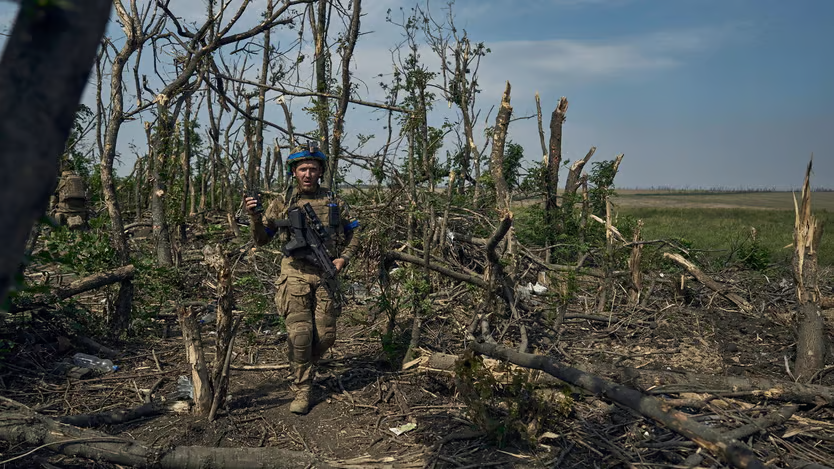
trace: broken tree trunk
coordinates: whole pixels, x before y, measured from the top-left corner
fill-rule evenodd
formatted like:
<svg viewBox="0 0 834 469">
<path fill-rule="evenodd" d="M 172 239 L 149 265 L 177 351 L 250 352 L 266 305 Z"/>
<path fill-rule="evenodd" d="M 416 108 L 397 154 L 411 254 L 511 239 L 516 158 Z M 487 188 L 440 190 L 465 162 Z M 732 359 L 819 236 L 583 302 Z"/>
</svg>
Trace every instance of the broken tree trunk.
<svg viewBox="0 0 834 469">
<path fill-rule="evenodd" d="M 511 86 L 509 81 L 507 81 L 493 130 L 492 141 L 492 147 L 489 164 L 491 174 L 495 188 L 496 194 L 496 205 L 499 212 L 508 213 L 510 210 L 510 190 L 503 171 L 505 143 L 512 110 L 511 101 Z"/>
<path fill-rule="evenodd" d="M 659 423 L 679 434 L 694 441 L 703 448 L 720 457 L 735 467 L 744 468 L 765 468 L 764 464 L 756 458 L 755 453 L 741 442 L 728 438 L 715 430 L 702 424 L 658 399 L 631 388 L 613 383 L 596 376 L 566 365 L 546 356 L 520 353 L 496 344 L 472 342 L 471 348 L 481 354 L 508 361 L 519 366 L 543 371 L 561 380 L 617 403 Z"/>
<path fill-rule="evenodd" d="M 642 274 L 640 268 L 643 245 L 640 241 L 641 239 L 641 232 L 643 224 L 643 220 L 638 220 L 634 233 L 632 251 L 628 263 L 629 269 L 631 273 L 631 283 L 629 286 L 629 305 L 634 306 L 639 305 L 642 286 Z"/>
<path fill-rule="evenodd" d="M 566 180 L 563 198 L 563 200 L 574 200 L 574 196 L 581 185 L 581 177 L 582 171 L 587 163 L 594 154 L 596 150 L 596 147 L 591 147 L 583 159 L 575 161 L 570 168 Z"/>
<path fill-rule="evenodd" d="M 566 119 L 566 115 L 568 108 L 568 101 L 566 97 L 562 96 L 559 100 L 551 116 L 548 155 L 546 166 L 545 189 L 545 208 L 548 226 L 553 229 L 559 221 L 558 218 L 558 203 L 557 199 L 558 187 L 558 173 L 562 158 L 562 146 L 563 124 Z"/>
<path fill-rule="evenodd" d="M 641 389 L 650 389 L 652 394 L 671 394 L 689 392 L 717 394 L 733 394 L 740 398 L 747 394 L 753 398 L 813 405 L 834 405 L 834 387 L 805 384 L 761 378 L 753 378 L 699 374 L 695 373 L 638 369 L 628 367 L 576 366 L 584 372 L 606 377 L 621 384 Z M 458 356 L 439 353 L 423 354 L 419 365 L 426 368 L 447 371 L 452 371 Z M 537 382 L 557 381 L 549 375 L 543 375 L 537 378 Z M 599 320 L 608 320 L 608 318 L 598 317 Z M 565 318 L 584 315 L 569 315 Z"/>
<path fill-rule="evenodd" d="M 727 287 L 712 279 L 691 262 L 678 253 L 663 253 L 664 258 L 670 259 L 682 266 L 700 282 L 712 290 L 720 294 L 732 302 L 746 313 L 753 312 L 753 306 L 748 302 L 737 294 L 729 291 Z"/>
<path fill-rule="evenodd" d="M 191 308 L 182 307 L 179 314 L 179 320 L 185 345 L 187 360 L 190 368 L 193 387 L 193 397 L 195 405 L 195 412 L 200 415 L 209 415 L 213 398 L 213 394 L 207 366 L 203 352 L 202 342 L 195 313 Z"/>
<path fill-rule="evenodd" d="M 781 381 L 763 378 L 723 376 L 640 369 L 624 367 L 609 371 L 621 383 L 645 389 L 651 389 L 652 393 L 706 392 L 714 394 L 734 393 L 739 394 L 748 394 L 752 397 L 787 402 L 795 402 L 814 405 L 834 405 L 834 388 L 825 386 L 805 384 L 788 381 Z"/>
<path fill-rule="evenodd" d="M 177 469 L 195 469 L 209 467 L 221 467 L 231 469 L 269 468 L 281 467 L 285 468 L 332 467 L 309 453 L 292 451 L 275 447 L 241 448 L 226 448 L 182 446 L 164 449 L 147 446 L 135 440 L 115 437 L 93 430 L 83 429 L 60 423 L 22 408 L 12 412 L 0 412 L 0 438 L 14 445 L 30 445 L 45 446 L 49 449 L 70 456 L 78 456 L 93 460 L 138 467 L 151 467 Z"/>
<path fill-rule="evenodd" d="M 40 307 L 46 306 L 60 300 L 66 299 L 84 292 L 133 278 L 136 271 L 135 267 L 131 264 L 108 271 L 94 274 L 75 281 L 64 287 L 58 288 L 52 293 L 39 296 L 25 304 L 13 304 L 11 312 L 25 311 Z"/>
<path fill-rule="evenodd" d="M 229 353 L 233 341 L 232 322 L 234 299 L 232 284 L 231 268 L 227 259 L 219 245 L 211 246 L 206 245 L 203 250 L 206 264 L 217 272 L 217 317 L 216 321 L 217 333 L 215 356 L 212 367 L 211 377 L 215 395 L 220 401 L 214 407 L 222 405 L 225 398 L 228 380 L 223 378 L 225 363 L 225 358 Z"/>
<path fill-rule="evenodd" d="M 814 375 L 824 367 L 826 346 L 823 320 L 819 304 L 821 295 L 818 284 L 817 252 L 822 234 L 822 225 L 811 213 L 810 175 L 813 159 L 808 164 L 803 185 L 800 204 L 798 204 L 794 195 L 795 215 L 793 268 L 798 306 L 796 321 L 797 330 L 796 380 L 810 381 Z"/>
</svg>

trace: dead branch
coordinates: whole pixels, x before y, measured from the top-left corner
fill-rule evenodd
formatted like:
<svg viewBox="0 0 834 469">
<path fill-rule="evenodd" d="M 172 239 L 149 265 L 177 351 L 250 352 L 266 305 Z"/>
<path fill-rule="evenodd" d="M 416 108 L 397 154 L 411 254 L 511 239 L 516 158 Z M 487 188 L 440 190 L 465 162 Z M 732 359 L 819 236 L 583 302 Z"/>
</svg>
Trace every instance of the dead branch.
<svg viewBox="0 0 834 469">
<path fill-rule="evenodd" d="M 230 370 L 235 371 L 273 371 L 287 369 L 291 368 L 289 364 L 276 364 L 272 365 L 268 364 L 261 365 L 244 365 L 230 366 Z"/>
<path fill-rule="evenodd" d="M 482 278 L 455 271 L 451 269 L 435 263 L 430 263 L 430 269 L 434 271 L 460 281 L 466 282 L 484 289 L 488 288 L 487 284 Z M 407 262 L 417 265 L 425 266 L 425 261 L 421 258 L 403 253 L 398 251 L 388 251 L 387 256 L 391 259 Z"/>
<path fill-rule="evenodd" d="M 519 366 L 543 371 L 559 379 L 631 409 L 694 441 L 703 448 L 720 457 L 735 467 L 744 468 L 765 468 L 764 464 L 757 459 L 754 452 L 747 446 L 697 422 L 688 415 L 676 410 L 658 399 L 644 394 L 635 389 L 613 383 L 596 376 L 566 365 L 551 358 L 539 355 L 520 353 L 496 344 L 473 342 L 470 346 L 478 353 L 509 362 Z"/>
<path fill-rule="evenodd" d="M 116 357 L 119 353 L 117 351 L 103 345 L 87 337 L 83 336 L 76 336 L 75 341 L 96 351 L 97 355 L 103 355 L 110 358 Z"/>
<path fill-rule="evenodd" d="M 232 357 L 235 336 L 243 316 L 238 316 L 233 326 L 230 334 L 220 375 L 214 378 L 214 394 L 208 420 L 212 421 L 216 418 L 216 413 L 220 405 L 225 402 L 225 394 L 228 389 L 228 382 L 230 365 Z"/>
<path fill-rule="evenodd" d="M 183 446 L 163 449 L 147 446 L 135 440 L 114 437 L 97 431 L 84 429 L 64 424 L 24 409 L 20 408 L 12 412 L 0 412 L 0 438 L 14 445 L 46 446 L 50 450 L 71 456 L 78 456 L 93 460 L 138 467 L 153 467 L 175 469 L 186 469 L 208 467 L 221 467 L 233 469 L 267 468 L 276 467 L 276 461 L 280 461 L 282 467 L 290 468 L 323 467 L 334 467 L 317 459 L 310 453 L 292 451 L 274 447 L 242 448 L 218 448 Z"/>
<path fill-rule="evenodd" d="M 107 425 L 120 424 L 134 420 L 157 415 L 164 413 L 169 410 L 169 406 L 164 406 L 158 403 L 147 403 L 133 409 L 112 411 L 90 414 L 84 414 L 61 417 L 56 420 L 68 425 L 87 428 Z"/>
<path fill-rule="evenodd" d="M 825 386 L 773 380 L 764 378 L 723 376 L 628 368 L 623 367 L 610 371 L 621 383 L 645 389 L 651 389 L 651 393 L 707 392 L 715 394 L 734 393 L 747 393 L 754 398 L 828 406 L 834 405 L 834 388 Z"/>
<path fill-rule="evenodd" d="M 735 304 L 745 312 L 749 312 L 753 311 L 753 306 L 748 302 L 735 293 L 729 291 L 726 286 L 712 279 L 691 262 L 687 260 L 679 254 L 667 252 L 663 254 L 664 258 L 670 259 L 682 266 L 700 282 L 712 290 L 720 294 Z"/>
<path fill-rule="evenodd" d="M 121 281 L 132 279 L 135 274 L 135 267 L 131 264 L 114 269 L 110 271 L 98 273 L 89 276 L 78 280 L 63 288 L 58 289 L 54 295 L 59 299 L 65 299 L 90 290 L 95 289 Z"/>
<path fill-rule="evenodd" d="M 497 246 L 508 232 L 512 225 L 513 218 L 511 214 L 504 215 L 504 217 L 485 245 L 486 255 L 487 258 L 491 263 L 496 264 L 500 261 L 495 251 Z"/>
<path fill-rule="evenodd" d="M 133 278 L 135 274 L 135 267 L 131 264 L 108 271 L 94 274 L 75 281 L 64 287 L 59 288 L 51 293 L 38 296 L 24 304 L 13 304 L 10 312 L 17 312 L 29 310 L 50 305 L 59 300 L 66 299 L 84 292 Z"/>
</svg>

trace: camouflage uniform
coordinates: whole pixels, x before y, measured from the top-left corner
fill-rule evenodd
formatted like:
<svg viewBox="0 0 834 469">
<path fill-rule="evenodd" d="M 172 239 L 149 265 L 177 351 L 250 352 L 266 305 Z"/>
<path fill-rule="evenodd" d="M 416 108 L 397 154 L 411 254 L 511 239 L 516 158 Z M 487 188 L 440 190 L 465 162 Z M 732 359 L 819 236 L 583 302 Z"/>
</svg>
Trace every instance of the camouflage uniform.
<svg viewBox="0 0 834 469">
<path fill-rule="evenodd" d="M 279 313 L 283 315 L 288 334 L 289 353 L 294 381 L 298 396 L 308 399 L 312 386 L 312 367 L 336 341 L 336 321 L 341 312 L 341 305 L 337 299 L 338 284 L 326 284 L 321 268 L 303 259 L 284 256 L 281 265 L 281 273 L 277 283 L 276 302 Z M 253 216 L 253 235 L 257 245 L 264 245 L 277 235 L 282 244 L 288 241 L 288 229 L 276 227 L 276 221 L 287 219 L 288 210 L 310 203 L 322 223 L 332 231 L 330 239 L 325 246 L 332 260 L 340 257 L 349 262 L 358 247 L 358 239 L 352 235 L 359 222 L 350 218 L 348 205 L 325 189 L 319 188 L 312 194 L 293 192 L 287 202 L 281 196 L 270 203 L 262 217 L 258 215 Z M 339 225 L 331 227 L 329 204 L 336 204 L 339 208 Z"/>
<path fill-rule="evenodd" d="M 78 229 L 86 227 L 87 219 L 87 209 L 86 190 L 83 179 L 78 175 L 72 171 L 63 171 L 56 190 L 57 196 L 57 203 L 55 209 L 55 216 L 59 224 L 66 225 L 71 229 Z"/>
</svg>

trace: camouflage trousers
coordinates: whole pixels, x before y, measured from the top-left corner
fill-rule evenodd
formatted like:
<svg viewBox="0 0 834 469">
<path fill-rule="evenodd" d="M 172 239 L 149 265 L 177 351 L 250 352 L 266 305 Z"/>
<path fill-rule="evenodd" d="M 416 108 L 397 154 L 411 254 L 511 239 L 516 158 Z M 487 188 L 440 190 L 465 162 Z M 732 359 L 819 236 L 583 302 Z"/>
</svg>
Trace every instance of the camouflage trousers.
<svg viewBox="0 0 834 469">
<path fill-rule="evenodd" d="M 319 270 L 301 261 L 285 258 L 282 263 L 281 272 L 277 285 L 276 300 L 278 311 L 284 318 L 288 336 L 288 351 L 295 387 L 301 392 L 310 392 L 312 385 L 312 367 L 336 341 L 336 322 L 342 307 L 334 298 L 332 286 L 326 284 Z"/>
</svg>

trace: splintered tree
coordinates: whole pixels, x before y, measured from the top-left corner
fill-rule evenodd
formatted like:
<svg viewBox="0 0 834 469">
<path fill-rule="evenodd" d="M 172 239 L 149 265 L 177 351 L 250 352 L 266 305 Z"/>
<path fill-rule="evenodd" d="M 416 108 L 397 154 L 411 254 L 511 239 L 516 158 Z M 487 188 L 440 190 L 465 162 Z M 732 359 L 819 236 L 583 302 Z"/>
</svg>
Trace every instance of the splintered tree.
<svg viewBox="0 0 834 469">
<path fill-rule="evenodd" d="M 795 214 L 793 269 L 798 306 L 796 320 L 798 332 L 797 337 L 796 378 L 803 381 L 810 381 L 824 367 L 826 346 L 823 321 L 819 304 L 821 296 L 818 283 L 818 275 L 817 254 L 823 230 L 822 224 L 811 212 L 811 200 L 810 177 L 813 161 L 813 157 L 807 167 L 801 194 L 801 200 L 798 204 L 794 196 Z"/>
</svg>

